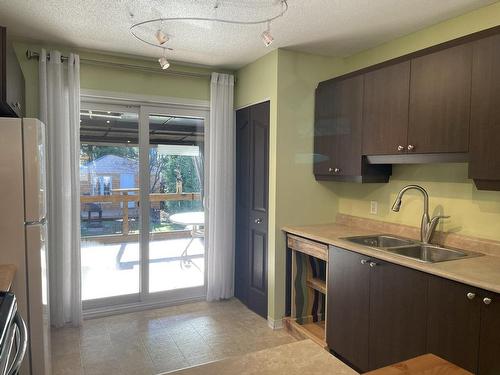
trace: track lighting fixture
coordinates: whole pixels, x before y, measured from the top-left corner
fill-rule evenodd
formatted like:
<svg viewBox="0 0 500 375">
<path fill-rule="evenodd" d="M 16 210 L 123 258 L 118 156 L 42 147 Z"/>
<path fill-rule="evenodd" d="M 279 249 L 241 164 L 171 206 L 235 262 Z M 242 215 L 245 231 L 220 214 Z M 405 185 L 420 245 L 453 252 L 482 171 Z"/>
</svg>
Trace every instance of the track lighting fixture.
<svg viewBox="0 0 500 375">
<path fill-rule="evenodd" d="M 162 45 L 168 41 L 169 39 L 167 35 L 160 29 L 158 29 L 155 34 L 155 36 L 159 44 Z"/>
<path fill-rule="evenodd" d="M 169 68 L 170 64 L 164 54 L 162 57 L 160 57 L 158 61 L 162 69 L 165 70 Z"/>
<path fill-rule="evenodd" d="M 269 46 L 273 43 L 274 39 L 270 32 L 270 24 L 268 21 L 267 26 L 267 28 L 261 35 L 262 40 L 267 48 Z"/>
<path fill-rule="evenodd" d="M 136 15 L 130 12 L 130 18 L 135 22 L 130 28 L 130 32 L 135 38 L 144 43 L 163 50 L 163 56 L 157 59 L 162 69 L 168 69 L 170 65 L 165 56 L 165 50 L 173 50 L 164 44 L 170 40 L 169 36 L 163 31 L 165 23 L 193 21 L 194 22 L 209 22 L 225 24 L 248 25 L 267 25 L 266 30 L 261 33 L 261 38 L 266 47 L 270 46 L 274 40 L 270 30 L 271 23 L 284 16 L 288 9 L 288 0 L 274 0 L 267 5 L 261 2 L 253 7 L 254 12 L 259 13 L 268 12 L 268 16 L 262 16 L 250 17 L 246 15 L 248 10 L 247 7 L 239 7 L 237 2 L 226 2 L 218 0 L 213 0 L 214 4 L 213 9 L 216 11 L 223 8 L 227 8 L 223 14 L 231 15 L 231 17 L 206 14 L 206 16 L 162 17 L 136 22 Z M 157 31 L 151 34 L 151 30 Z"/>
</svg>

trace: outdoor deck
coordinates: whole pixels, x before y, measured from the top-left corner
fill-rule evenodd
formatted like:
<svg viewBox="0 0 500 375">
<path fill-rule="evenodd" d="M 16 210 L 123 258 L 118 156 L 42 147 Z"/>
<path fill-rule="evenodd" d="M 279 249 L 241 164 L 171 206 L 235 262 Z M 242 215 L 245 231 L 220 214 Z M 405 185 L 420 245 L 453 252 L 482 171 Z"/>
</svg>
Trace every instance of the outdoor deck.
<svg viewBox="0 0 500 375">
<path fill-rule="evenodd" d="M 82 239 L 81 248 L 82 274 L 82 299 L 87 300 L 135 293 L 139 292 L 139 245 L 137 241 L 117 243 L 106 243 Z M 204 245 L 202 239 L 195 239 L 189 248 L 188 257 L 181 258 L 181 254 L 190 240 L 190 236 L 185 238 L 162 240 L 154 240 L 150 242 L 150 292 L 164 291 L 203 285 L 204 281 Z M 187 259 L 193 263 L 186 267 L 182 262 Z"/>
</svg>

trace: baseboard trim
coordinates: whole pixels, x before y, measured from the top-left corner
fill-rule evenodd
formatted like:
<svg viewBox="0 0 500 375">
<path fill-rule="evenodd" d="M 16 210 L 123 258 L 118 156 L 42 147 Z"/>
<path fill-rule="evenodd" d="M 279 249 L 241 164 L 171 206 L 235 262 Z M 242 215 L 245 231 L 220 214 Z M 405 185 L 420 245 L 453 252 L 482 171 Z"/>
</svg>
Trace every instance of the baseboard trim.
<svg viewBox="0 0 500 375">
<path fill-rule="evenodd" d="M 273 320 L 269 315 L 267 319 L 268 325 L 269 327 L 274 330 L 282 329 L 284 328 L 283 319 Z"/>
</svg>

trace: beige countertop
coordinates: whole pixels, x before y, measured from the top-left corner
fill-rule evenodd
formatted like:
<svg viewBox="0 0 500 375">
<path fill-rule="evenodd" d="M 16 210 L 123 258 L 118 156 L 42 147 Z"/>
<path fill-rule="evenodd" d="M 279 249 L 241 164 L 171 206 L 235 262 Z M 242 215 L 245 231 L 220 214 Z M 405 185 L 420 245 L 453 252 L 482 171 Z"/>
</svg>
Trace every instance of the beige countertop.
<svg viewBox="0 0 500 375">
<path fill-rule="evenodd" d="M 257 375 L 302 375 L 306 374 L 359 375 L 359 374 L 310 340 L 305 340 L 243 355 L 180 370 L 168 373 L 168 374 L 183 375 Z"/>
<path fill-rule="evenodd" d="M 500 293 L 500 257 L 491 255 L 487 255 L 437 263 L 425 263 L 402 257 L 380 250 L 373 249 L 341 239 L 344 237 L 385 233 L 378 231 L 340 224 L 326 224 L 324 225 L 296 226 L 288 226 L 283 228 L 283 231 L 323 243 L 336 246 L 359 253 L 432 274 L 490 291 Z M 481 252 L 481 248 L 467 249 L 463 250 L 471 250 L 477 252 Z"/>
<path fill-rule="evenodd" d="M 9 291 L 11 287 L 16 271 L 16 267 L 13 265 L 6 265 L 0 264 L 0 291 Z"/>
</svg>

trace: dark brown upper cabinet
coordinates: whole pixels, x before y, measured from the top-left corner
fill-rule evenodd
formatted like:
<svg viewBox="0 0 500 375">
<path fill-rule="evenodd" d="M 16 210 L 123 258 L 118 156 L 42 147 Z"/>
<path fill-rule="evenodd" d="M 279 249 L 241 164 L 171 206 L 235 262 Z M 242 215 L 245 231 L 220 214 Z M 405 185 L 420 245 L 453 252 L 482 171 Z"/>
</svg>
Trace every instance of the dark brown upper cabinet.
<svg viewBox="0 0 500 375">
<path fill-rule="evenodd" d="M 317 180 L 327 179 L 341 181 L 372 182 L 387 182 L 390 175 L 392 164 L 446 162 L 470 162 L 469 174 L 479 190 L 500 190 L 500 153 L 496 150 L 500 142 L 500 48 L 500 26 L 498 26 L 418 51 L 320 83 L 316 92 L 315 157 L 314 173 Z"/>
<path fill-rule="evenodd" d="M 364 155 L 383 155 L 401 153 L 407 150 L 408 132 L 408 114 L 410 79 L 410 61 L 405 61 L 400 63 L 372 71 L 365 74 L 364 83 L 363 124 L 363 142 L 362 150 Z"/>
<path fill-rule="evenodd" d="M 361 150 L 361 137 L 363 89 L 363 76 L 357 76 L 352 78 L 327 83 L 318 87 L 316 99 L 316 155 L 315 174 L 322 175 L 352 176 L 361 174 L 361 164 L 360 160 Z"/>
<path fill-rule="evenodd" d="M 315 112 L 314 165 L 314 173 L 317 179 L 326 179 L 342 181 L 357 181 L 362 182 L 371 181 L 386 182 L 390 173 L 386 166 L 370 166 L 364 163 L 361 152 L 362 134 L 363 76 L 354 76 L 354 77 L 337 80 L 333 80 L 320 83 L 316 91 Z"/>
<path fill-rule="evenodd" d="M 412 59 L 411 68 L 409 118 L 408 139 L 408 150 L 414 153 L 467 153 L 469 146 L 469 132 L 471 85 L 472 44 L 468 43 Z"/>
<path fill-rule="evenodd" d="M 500 190 L 500 154 L 499 150 L 500 138 L 500 35 L 496 35 L 473 42 L 472 85 L 471 111 L 470 152 L 469 176 L 473 179 L 479 189 L 487 189 Z"/>
</svg>

